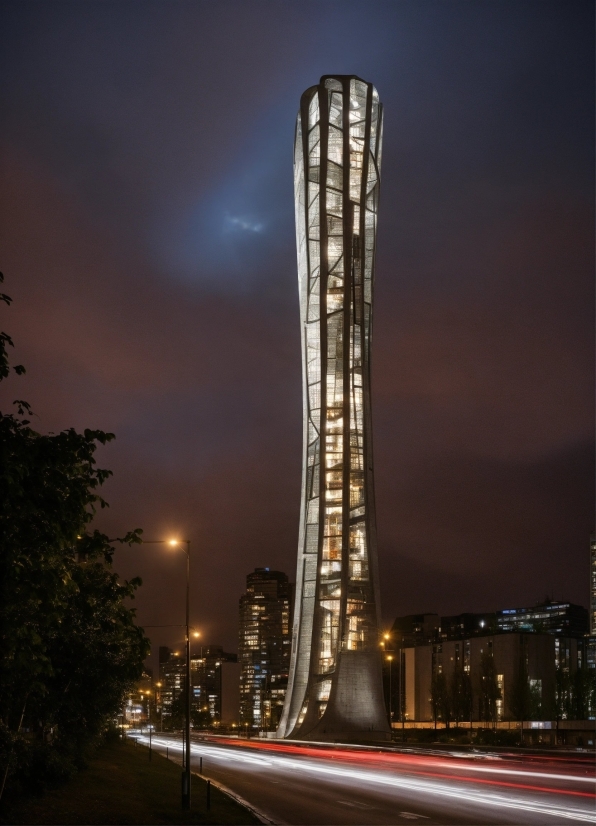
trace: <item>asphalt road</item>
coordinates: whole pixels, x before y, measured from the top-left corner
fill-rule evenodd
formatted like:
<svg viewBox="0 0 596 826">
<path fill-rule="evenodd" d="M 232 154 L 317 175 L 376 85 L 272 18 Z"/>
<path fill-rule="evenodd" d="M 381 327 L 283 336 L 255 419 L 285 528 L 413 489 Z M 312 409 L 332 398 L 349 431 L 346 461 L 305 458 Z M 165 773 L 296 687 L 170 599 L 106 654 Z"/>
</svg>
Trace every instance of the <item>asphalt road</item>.
<svg viewBox="0 0 596 826">
<path fill-rule="evenodd" d="M 211 738 L 205 741 L 193 739 L 191 768 L 199 772 L 199 757 L 203 758 L 203 775 L 229 788 L 276 824 L 405 824 L 417 822 L 426 826 L 437 824 L 519 824 L 596 823 L 594 765 L 593 757 L 527 756 L 511 754 L 424 752 L 391 752 L 299 745 L 266 741 Z M 169 757 L 180 762 L 182 746 L 180 736 L 153 734 L 153 748 L 164 754 L 168 746 Z M 147 736 L 132 735 L 148 745 Z"/>
</svg>

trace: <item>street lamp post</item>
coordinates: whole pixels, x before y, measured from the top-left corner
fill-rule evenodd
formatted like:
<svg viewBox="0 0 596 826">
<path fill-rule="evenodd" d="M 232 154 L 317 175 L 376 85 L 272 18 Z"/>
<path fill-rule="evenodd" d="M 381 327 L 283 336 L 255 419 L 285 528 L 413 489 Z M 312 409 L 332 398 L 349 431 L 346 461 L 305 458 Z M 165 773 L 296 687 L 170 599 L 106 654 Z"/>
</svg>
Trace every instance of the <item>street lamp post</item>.
<svg viewBox="0 0 596 826">
<path fill-rule="evenodd" d="M 143 544 L 168 544 L 173 547 L 181 546 L 187 556 L 186 573 L 186 665 L 185 683 L 186 697 L 185 720 L 185 763 L 182 778 L 182 806 L 183 810 L 189 810 L 191 805 L 191 779 L 190 756 L 190 718 L 191 714 L 190 675 L 190 540 L 176 540 L 142 540 Z M 183 548 L 186 543 L 186 549 Z"/>
<path fill-rule="evenodd" d="M 402 738 L 401 736 L 402 744 L 404 741 L 404 704 L 402 698 L 402 686 L 404 663 L 403 659 L 402 648 L 400 648 L 399 651 L 399 711 L 401 723 L 402 733 Z M 404 689 L 405 687 L 405 681 L 404 683 Z"/>
<path fill-rule="evenodd" d="M 158 702 L 158 689 L 159 691 L 159 699 L 160 721 L 160 732 L 163 732 L 163 711 L 161 703 L 161 691 L 160 691 L 162 684 L 161 682 L 156 682 L 154 690 L 154 703 L 156 716 L 157 718 Z"/>
<path fill-rule="evenodd" d="M 387 653 L 387 646 L 389 645 L 391 638 L 391 633 L 386 632 L 382 634 L 382 639 L 379 644 L 382 648 L 385 661 L 389 663 L 389 719 L 391 736 L 392 738 L 393 710 L 392 683 L 392 667 L 393 655 Z M 393 647 L 392 644 L 389 650 L 393 651 Z"/>
<path fill-rule="evenodd" d="M 152 759 L 152 736 L 151 713 L 151 692 L 147 692 L 148 715 L 149 735 L 149 761 L 153 760 Z"/>
<path fill-rule="evenodd" d="M 390 722 L 390 728 L 392 732 L 393 715 L 392 702 L 392 668 L 393 656 L 389 654 L 386 658 L 389 663 L 389 700 Z"/>
</svg>

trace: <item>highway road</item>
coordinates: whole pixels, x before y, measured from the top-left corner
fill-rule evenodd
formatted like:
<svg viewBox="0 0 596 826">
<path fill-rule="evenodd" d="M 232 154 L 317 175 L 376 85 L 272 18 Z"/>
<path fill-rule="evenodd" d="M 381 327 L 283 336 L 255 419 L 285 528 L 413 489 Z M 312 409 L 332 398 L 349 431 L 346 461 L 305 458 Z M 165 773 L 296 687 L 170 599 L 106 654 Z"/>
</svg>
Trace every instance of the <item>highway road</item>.
<svg viewBox="0 0 596 826">
<path fill-rule="evenodd" d="M 470 752 L 434 752 L 430 750 L 389 751 L 290 744 L 284 742 L 212 738 L 202 741 L 192 738 L 192 771 L 199 771 L 199 758 L 203 757 L 203 775 L 227 787 L 265 815 L 269 822 L 277 824 L 413 824 L 471 824 L 541 824 L 596 823 L 594 762 L 592 756 L 525 755 Z M 155 733 L 152 739 L 154 748 L 180 762 L 182 747 L 180 736 Z M 131 732 L 141 743 L 148 744 L 148 736 Z"/>
</svg>

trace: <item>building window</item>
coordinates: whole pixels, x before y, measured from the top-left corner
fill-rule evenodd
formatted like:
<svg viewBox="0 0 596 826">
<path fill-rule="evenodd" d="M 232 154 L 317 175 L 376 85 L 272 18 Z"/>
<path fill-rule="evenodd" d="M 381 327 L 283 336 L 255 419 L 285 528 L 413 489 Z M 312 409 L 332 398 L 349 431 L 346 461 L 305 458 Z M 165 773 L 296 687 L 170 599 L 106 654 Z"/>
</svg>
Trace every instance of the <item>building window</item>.
<svg viewBox="0 0 596 826">
<path fill-rule="evenodd" d="M 499 690 L 500 696 L 496 701 L 496 715 L 498 721 L 502 720 L 504 715 L 504 703 L 505 699 L 504 684 L 504 674 L 497 674 L 496 678 L 497 682 L 497 686 Z"/>
</svg>

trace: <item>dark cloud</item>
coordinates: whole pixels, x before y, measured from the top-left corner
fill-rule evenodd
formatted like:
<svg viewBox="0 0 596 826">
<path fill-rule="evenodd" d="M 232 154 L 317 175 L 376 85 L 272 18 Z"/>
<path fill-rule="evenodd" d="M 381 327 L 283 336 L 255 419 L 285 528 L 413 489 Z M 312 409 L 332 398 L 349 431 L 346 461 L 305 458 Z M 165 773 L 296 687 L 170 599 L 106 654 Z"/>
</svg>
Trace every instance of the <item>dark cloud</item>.
<svg viewBox="0 0 596 826">
<path fill-rule="evenodd" d="M 13 334 L 28 376 L 1 389 L 3 406 L 22 395 L 33 403 L 39 429 L 99 427 L 117 432 L 117 441 L 100 452 L 100 462 L 116 471 L 105 490 L 112 507 L 100 520 L 111 533 L 142 525 L 148 538 L 185 534 L 193 539 L 193 617 L 210 641 L 235 646 L 238 598 L 248 570 L 266 564 L 294 573 L 300 496 L 301 380 L 291 169 L 293 128 L 300 93 L 326 72 L 355 72 L 376 84 L 387 109 L 374 334 L 374 435 L 384 612 L 480 610 L 530 602 L 549 593 L 584 603 L 587 597 L 587 542 L 593 524 L 593 8 L 583 2 L 441 3 L 438 2 L 227 3 L 4 3 L 2 15 L 3 153 L 0 193 L 3 267 L 15 302 L 3 327 Z M 183 565 L 177 555 L 154 547 L 120 552 L 117 565 L 125 576 L 141 572 L 146 582 L 138 601 L 139 619 L 149 624 L 182 621 Z M 175 632 L 153 635 L 156 642 L 177 638 Z"/>
</svg>

